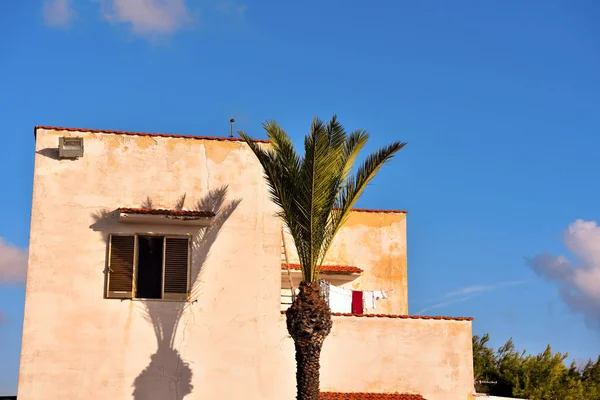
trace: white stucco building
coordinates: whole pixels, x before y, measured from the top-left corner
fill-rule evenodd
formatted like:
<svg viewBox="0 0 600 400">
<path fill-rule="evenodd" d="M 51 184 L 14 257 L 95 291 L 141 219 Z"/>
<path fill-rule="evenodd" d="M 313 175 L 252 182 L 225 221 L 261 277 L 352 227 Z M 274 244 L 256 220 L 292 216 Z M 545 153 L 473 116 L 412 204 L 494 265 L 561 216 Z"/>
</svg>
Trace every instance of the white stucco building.
<svg viewBox="0 0 600 400">
<path fill-rule="evenodd" d="M 283 310 L 290 277 L 282 264 L 282 227 L 268 194 L 261 167 L 245 143 L 236 139 L 45 127 L 36 127 L 36 149 L 27 283 L 18 400 L 143 399 L 223 399 L 278 400 L 295 398 L 295 367 L 293 343 L 286 330 Z M 367 398 L 359 394 L 340 397 L 334 393 L 380 393 L 380 399 L 464 400 L 474 396 L 470 318 L 408 316 L 407 302 L 406 211 L 356 210 L 342 229 L 326 261 L 323 276 L 338 286 L 356 291 L 385 289 L 389 297 L 362 314 L 336 315 L 331 335 L 325 341 L 322 356 L 321 388 L 324 399 Z M 62 158 L 57 146 L 62 138 L 82 138 L 84 154 L 77 158 Z M 298 282 L 293 264 L 298 262 L 289 236 L 284 238 L 292 266 L 291 281 Z M 409 393 L 404 398 L 392 393 Z"/>
</svg>

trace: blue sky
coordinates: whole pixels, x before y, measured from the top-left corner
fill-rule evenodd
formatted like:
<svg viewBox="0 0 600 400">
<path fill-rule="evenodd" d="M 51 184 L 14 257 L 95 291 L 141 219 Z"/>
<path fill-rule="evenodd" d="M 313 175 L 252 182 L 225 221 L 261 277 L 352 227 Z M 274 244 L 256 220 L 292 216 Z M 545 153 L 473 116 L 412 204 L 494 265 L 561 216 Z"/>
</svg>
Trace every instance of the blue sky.
<svg viewBox="0 0 600 400">
<path fill-rule="evenodd" d="M 548 344 L 577 358 L 595 358 L 600 352 L 600 230 L 594 221 L 600 221 L 598 173 L 600 137 L 600 3 L 594 0 L 483 1 L 312 1 L 297 2 L 230 0 L 55 0 L 47 1 L 4 1 L 0 6 L 0 83 L 4 149 L 0 164 L 4 195 L 0 197 L 0 332 L 0 395 L 16 393 L 24 294 L 22 274 L 28 239 L 34 148 L 33 125 L 48 125 L 206 135 L 228 135 L 230 117 L 236 118 L 236 127 L 263 138 L 260 122 L 273 118 L 298 140 L 306 131 L 314 114 L 327 119 L 335 112 L 348 129 L 365 128 L 372 133 L 369 150 L 398 138 L 409 143 L 375 180 L 360 201 L 360 207 L 408 209 L 409 291 L 411 313 L 474 317 L 474 334 L 491 333 L 494 347 L 513 337 L 517 347 L 539 353 Z"/>
</svg>

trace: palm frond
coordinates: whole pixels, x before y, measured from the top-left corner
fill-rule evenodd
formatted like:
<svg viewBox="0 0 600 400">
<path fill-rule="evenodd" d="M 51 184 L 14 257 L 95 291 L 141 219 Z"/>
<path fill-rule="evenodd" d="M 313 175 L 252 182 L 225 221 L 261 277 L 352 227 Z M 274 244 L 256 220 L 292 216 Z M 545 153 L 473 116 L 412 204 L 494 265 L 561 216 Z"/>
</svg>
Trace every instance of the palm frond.
<svg viewBox="0 0 600 400">
<path fill-rule="evenodd" d="M 384 164 L 388 161 L 400 150 L 406 145 L 406 142 L 396 142 L 384 147 L 369 155 L 359 167 L 355 176 L 349 177 L 345 185 L 339 194 L 336 204 L 336 218 L 334 219 L 332 236 L 334 236 L 346 220 L 353 206 L 362 194 L 366 187 L 379 171 Z"/>
<path fill-rule="evenodd" d="M 344 168 L 342 174 L 344 183 L 347 180 L 358 157 L 358 156 L 366 144 L 369 138 L 369 134 L 364 130 L 356 130 L 350 134 L 347 140 L 344 145 L 344 157 L 345 163 Z"/>
<path fill-rule="evenodd" d="M 268 121 L 263 124 L 270 141 L 270 148 L 262 147 L 243 132 L 238 132 L 256 156 L 263 168 L 271 199 L 279 208 L 279 214 L 294 240 L 302 270 L 302 279 L 307 282 L 317 281 L 320 268 L 334 237 L 347 218 L 352 207 L 383 164 L 406 144 L 401 142 L 395 142 L 368 156 L 358 169 L 355 176 L 351 175 L 355 163 L 369 136 L 365 130 L 357 130 L 348 135 L 335 115 L 326 123 L 317 118 L 313 119 L 309 133 L 304 140 L 304 156 L 300 157 L 295 150 L 290 137 L 273 121 Z"/>
</svg>

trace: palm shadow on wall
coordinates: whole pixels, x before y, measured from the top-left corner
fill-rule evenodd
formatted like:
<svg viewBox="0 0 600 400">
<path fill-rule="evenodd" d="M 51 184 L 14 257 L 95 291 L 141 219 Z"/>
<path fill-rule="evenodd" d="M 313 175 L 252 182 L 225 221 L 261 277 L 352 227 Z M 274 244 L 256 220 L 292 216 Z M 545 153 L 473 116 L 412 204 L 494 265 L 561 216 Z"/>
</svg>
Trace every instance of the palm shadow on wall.
<svg viewBox="0 0 600 400">
<path fill-rule="evenodd" d="M 195 205 L 194 209 L 200 211 L 212 211 L 215 215 L 213 222 L 210 226 L 201 228 L 195 233 L 192 239 L 192 246 L 190 280 L 192 287 L 190 301 L 186 302 L 145 301 L 141 303 L 146 320 L 152 325 L 157 341 L 157 350 L 150 358 L 150 362 L 134 381 L 133 399 L 138 400 L 181 400 L 193 391 L 192 378 L 192 371 L 189 365 L 182 357 L 178 350 L 185 339 L 185 329 L 187 322 L 182 328 L 181 339 L 176 343 L 177 332 L 180 327 L 182 317 L 187 308 L 191 306 L 198 295 L 199 288 L 198 283 L 211 249 L 224 224 L 240 203 L 242 199 L 235 199 L 226 203 L 227 185 L 211 191 Z M 95 230 L 104 230 L 108 224 L 107 219 L 114 218 L 114 213 L 100 212 L 92 215 L 97 222 L 91 226 Z M 175 209 L 182 209 L 185 198 L 184 194 L 175 205 Z M 143 208 L 151 208 L 151 199 L 147 198 L 142 205 Z"/>
</svg>

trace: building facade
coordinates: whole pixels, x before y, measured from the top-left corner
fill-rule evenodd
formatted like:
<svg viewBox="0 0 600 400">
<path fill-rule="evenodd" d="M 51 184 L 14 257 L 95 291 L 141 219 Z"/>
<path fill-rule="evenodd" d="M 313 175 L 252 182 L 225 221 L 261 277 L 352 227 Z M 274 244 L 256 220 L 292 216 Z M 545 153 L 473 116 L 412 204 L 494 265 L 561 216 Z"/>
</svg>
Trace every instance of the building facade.
<svg viewBox="0 0 600 400">
<path fill-rule="evenodd" d="M 284 232 L 269 196 L 258 161 L 245 143 L 237 139 L 43 127 L 35 127 L 36 147 L 27 286 L 18 392 L 18 400 L 67 399 L 219 399 L 278 400 L 295 398 L 295 366 L 293 342 L 287 333 L 284 313 L 299 276 L 293 242 Z M 357 292 L 385 291 L 385 296 L 360 312 L 335 313 L 332 333 L 325 341 L 321 361 L 321 389 L 325 397 L 341 393 L 406 393 L 432 400 L 471 399 L 474 393 L 470 318 L 408 316 L 405 211 L 355 210 L 336 238 L 323 268 L 322 277 L 333 289 Z"/>
</svg>

